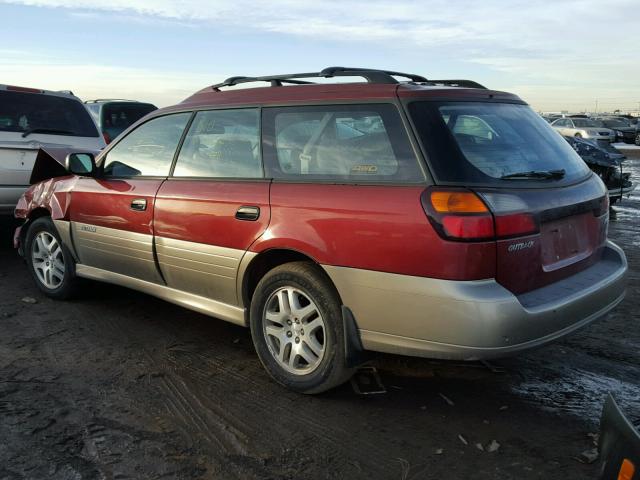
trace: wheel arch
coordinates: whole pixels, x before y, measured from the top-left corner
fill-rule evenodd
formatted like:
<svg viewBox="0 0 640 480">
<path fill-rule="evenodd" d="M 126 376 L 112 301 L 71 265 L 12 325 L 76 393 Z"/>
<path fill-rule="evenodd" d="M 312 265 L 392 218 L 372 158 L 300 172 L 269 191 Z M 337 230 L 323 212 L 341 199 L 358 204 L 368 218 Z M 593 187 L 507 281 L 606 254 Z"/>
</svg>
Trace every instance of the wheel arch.
<svg viewBox="0 0 640 480">
<path fill-rule="evenodd" d="M 241 265 L 239 270 L 238 287 L 240 304 L 248 309 L 250 305 L 253 294 L 258 283 L 270 270 L 284 264 L 297 261 L 306 261 L 314 264 L 322 268 L 317 260 L 311 256 L 301 251 L 289 248 L 271 248 L 253 255 L 249 260 L 246 265 Z"/>
</svg>

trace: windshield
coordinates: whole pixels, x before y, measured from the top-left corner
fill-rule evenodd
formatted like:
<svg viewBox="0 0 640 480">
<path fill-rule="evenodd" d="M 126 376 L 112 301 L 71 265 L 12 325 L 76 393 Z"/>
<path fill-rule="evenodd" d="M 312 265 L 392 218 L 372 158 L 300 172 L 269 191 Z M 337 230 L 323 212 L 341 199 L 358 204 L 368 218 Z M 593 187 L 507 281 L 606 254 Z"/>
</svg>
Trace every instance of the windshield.
<svg viewBox="0 0 640 480">
<path fill-rule="evenodd" d="M 108 133 L 113 139 L 138 120 L 147 114 L 157 109 L 154 105 L 143 103 L 111 103 L 103 106 L 102 117 L 102 129 Z"/>
<path fill-rule="evenodd" d="M 608 119 L 603 119 L 602 122 L 606 127 L 626 127 L 630 126 L 630 122 L 628 120 L 619 118 L 610 118 Z"/>
<path fill-rule="evenodd" d="M 603 127 L 603 123 L 602 122 L 598 120 L 586 119 L 582 119 L 574 118 L 573 121 L 575 127 L 580 128 L 587 128 L 591 127 L 592 128 L 596 128 Z"/>
<path fill-rule="evenodd" d="M 522 184 L 522 179 L 506 179 L 502 177 L 525 172 L 557 172 L 564 169 L 564 174 L 551 176 L 543 182 L 569 183 L 586 176 L 589 172 L 588 168 L 567 142 L 547 123 L 528 106 L 517 104 L 470 102 L 413 102 L 409 108 L 422 142 L 427 152 L 432 171 L 439 182 L 466 184 L 497 185 L 518 181 Z"/>
<path fill-rule="evenodd" d="M 56 135 L 63 135 L 85 137 L 97 137 L 98 133 L 92 120 L 81 102 L 75 99 L 43 94 L 6 91 L 0 91 L 0 131 L 19 132 L 25 134 L 29 132 Z"/>
</svg>

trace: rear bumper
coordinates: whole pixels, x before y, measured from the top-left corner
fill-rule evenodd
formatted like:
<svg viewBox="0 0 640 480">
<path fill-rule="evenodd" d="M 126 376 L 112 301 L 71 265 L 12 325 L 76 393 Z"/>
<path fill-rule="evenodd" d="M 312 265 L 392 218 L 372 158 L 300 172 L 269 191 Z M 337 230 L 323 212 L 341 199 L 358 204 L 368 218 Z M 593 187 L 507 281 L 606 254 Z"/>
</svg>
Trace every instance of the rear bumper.
<svg viewBox="0 0 640 480">
<path fill-rule="evenodd" d="M 351 309 L 358 325 L 363 346 L 367 350 L 434 358 L 474 360 L 506 356 L 551 342 L 604 316 L 625 297 L 627 264 L 624 252 L 612 242 L 608 242 L 601 261 L 589 268 L 569 278 L 517 297 L 492 279 L 475 281 L 450 281 L 329 266 L 323 266 L 336 286 L 344 304 Z"/>
</svg>

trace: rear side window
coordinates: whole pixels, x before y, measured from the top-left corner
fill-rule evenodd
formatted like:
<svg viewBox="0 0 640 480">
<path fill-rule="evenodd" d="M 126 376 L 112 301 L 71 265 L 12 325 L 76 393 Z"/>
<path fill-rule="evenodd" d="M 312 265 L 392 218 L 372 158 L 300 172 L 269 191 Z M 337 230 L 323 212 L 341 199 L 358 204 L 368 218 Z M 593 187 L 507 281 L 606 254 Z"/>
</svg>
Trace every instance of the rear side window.
<svg viewBox="0 0 640 480">
<path fill-rule="evenodd" d="M 72 98 L 36 93 L 29 93 L 9 91 L 0 91 L 0 131 L 27 133 L 85 137 L 98 137 L 99 135 L 89 114 L 81 102 Z"/>
<path fill-rule="evenodd" d="M 268 108 L 264 109 L 265 158 L 268 177 L 294 180 L 326 180 L 356 182 L 422 182 L 424 178 L 408 138 L 399 114 L 395 106 L 388 104 L 364 104 L 360 105 L 345 105 Z"/>
<path fill-rule="evenodd" d="M 168 176 L 174 155 L 185 127 L 192 113 L 179 113 L 155 118 L 139 126 L 127 135 L 108 152 L 103 164 L 103 172 L 105 176 L 118 177 L 149 176 Z"/>
<path fill-rule="evenodd" d="M 183 144 L 174 171 L 174 176 L 198 177 L 218 177 L 251 178 L 262 177 L 263 173 L 260 151 L 259 116 L 259 109 L 234 109 L 228 110 L 201 111 L 197 113 Z"/>
<path fill-rule="evenodd" d="M 508 175 L 537 171 L 549 171 L 564 170 L 564 177 L 551 180 L 555 183 L 567 183 L 586 176 L 589 172 L 588 168 L 567 142 L 546 122 L 527 105 L 475 102 L 415 102 L 408 106 L 416 128 L 428 155 L 429 163 L 438 182 L 500 186 L 515 182 L 522 183 L 521 179 L 502 178 Z M 548 185 L 548 181 L 543 182 L 537 181 L 538 185 Z"/>
</svg>

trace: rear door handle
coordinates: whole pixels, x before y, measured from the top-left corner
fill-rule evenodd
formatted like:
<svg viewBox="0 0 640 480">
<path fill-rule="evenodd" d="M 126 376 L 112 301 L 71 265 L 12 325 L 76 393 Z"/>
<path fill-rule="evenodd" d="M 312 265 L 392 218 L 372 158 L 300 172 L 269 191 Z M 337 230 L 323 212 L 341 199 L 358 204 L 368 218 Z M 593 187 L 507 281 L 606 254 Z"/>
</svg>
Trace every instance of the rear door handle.
<svg viewBox="0 0 640 480">
<path fill-rule="evenodd" d="M 235 218 L 239 220 L 250 221 L 255 221 L 259 218 L 260 214 L 260 208 L 256 206 L 242 206 L 236 211 Z"/>
<path fill-rule="evenodd" d="M 147 206 L 147 202 L 146 199 L 135 199 L 131 201 L 130 209 L 137 211 L 145 211 Z"/>
</svg>

